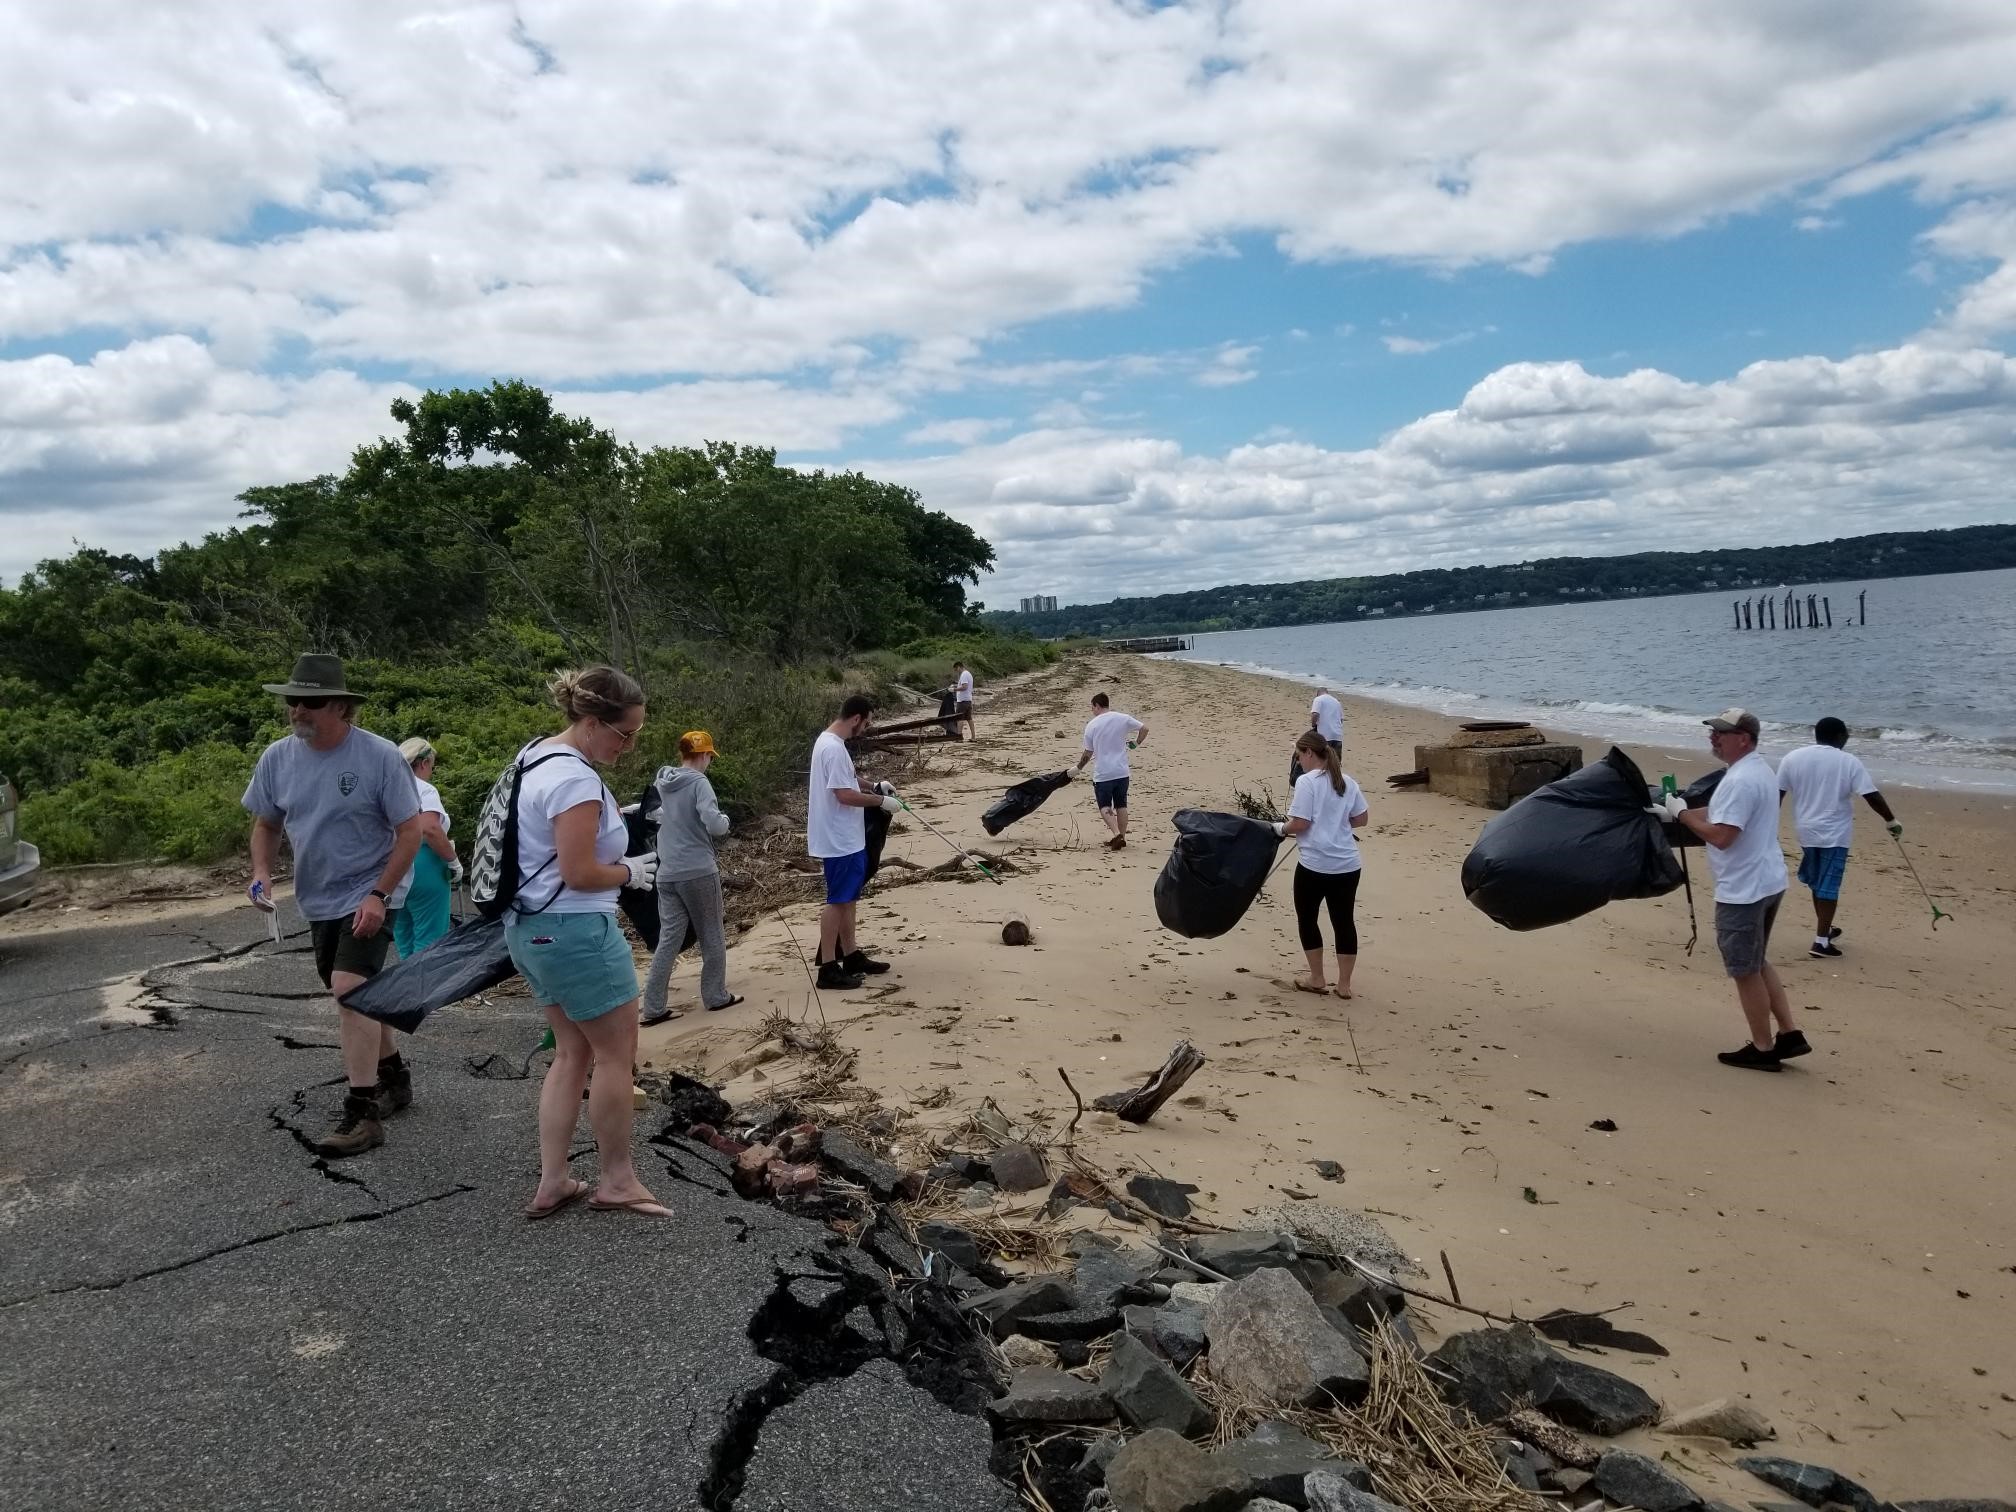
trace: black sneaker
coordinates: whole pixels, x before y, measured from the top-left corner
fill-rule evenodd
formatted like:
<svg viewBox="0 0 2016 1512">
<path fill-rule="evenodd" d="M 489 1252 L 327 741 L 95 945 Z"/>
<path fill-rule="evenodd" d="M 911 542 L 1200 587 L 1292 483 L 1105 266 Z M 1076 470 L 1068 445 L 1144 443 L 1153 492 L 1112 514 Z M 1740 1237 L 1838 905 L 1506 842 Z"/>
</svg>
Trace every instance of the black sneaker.
<svg viewBox="0 0 2016 1512">
<path fill-rule="evenodd" d="M 315 1152 L 325 1157 L 345 1157 L 360 1154 L 383 1143 L 384 1137 L 376 1089 L 353 1089 L 346 1095 L 336 1127 L 331 1133 L 315 1143 Z"/>
<path fill-rule="evenodd" d="M 863 986 L 865 980 L 862 975 L 848 971 L 840 961 L 832 961 L 819 964 L 816 980 L 816 987 L 821 990 L 853 990 Z"/>
<path fill-rule="evenodd" d="M 1809 948 L 1809 956 L 1815 958 L 1840 958 L 1845 954 L 1839 947 L 1833 944 L 1831 938 L 1824 942 L 1816 939 Z"/>
<path fill-rule="evenodd" d="M 888 972 L 891 968 L 889 963 L 868 957 L 864 951 L 858 948 L 841 958 L 840 964 L 846 972 L 859 975 L 878 975 Z"/>
<path fill-rule="evenodd" d="M 1776 1073 L 1782 1070 L 1779 1054 L 1776 1050 L 1759 1050 L 1752 1044 L 1747 1043 L 1736 1051 L 1719 1053 L 1717 1058 L 1722 1064 L 1733 1067 Z"/>
<path fill-rule="evenodd" d="M 1812 1048 L 1803 1031 L 1793 1030 L 1777 1034 L 1774 1046 L 1774 1052 L 1780 1061 L 1811 1053 Z"/>
<path fill-rule="evenodd" d="M 1828 928 L 1827 935 L 1829 940 L 1838 939 L 1842 933 L 1842 929 L 1837 926 Z"/>
<path fill-rule="evenodd" d="M 376 1090 L 381 1117 L 388 1117 L 410 1106 L 413 1098 L 411 1070 L 398 1055 L 380 1060 L 378 1067 L 378 1084 Z"/>
</svg>

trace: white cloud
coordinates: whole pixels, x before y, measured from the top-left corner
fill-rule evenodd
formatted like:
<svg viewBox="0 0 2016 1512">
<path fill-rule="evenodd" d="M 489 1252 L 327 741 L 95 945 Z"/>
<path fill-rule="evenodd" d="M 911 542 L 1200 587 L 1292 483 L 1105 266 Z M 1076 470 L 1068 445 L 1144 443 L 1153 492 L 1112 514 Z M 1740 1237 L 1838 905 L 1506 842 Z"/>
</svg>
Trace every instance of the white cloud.
<svg viewBox="0 0 2016 1512">
<path fill-rule="evenodd" d="M 1218 349 L 1193 376 L 1192 381 L 1199 386 L 1214 388 L 1233 386 L 1247 382 L 1258 376 L 1258 370 L 1252 365 L 1260 350 L 1257 345 L 1236 345 L 1228 343 Z"/>
</svg>

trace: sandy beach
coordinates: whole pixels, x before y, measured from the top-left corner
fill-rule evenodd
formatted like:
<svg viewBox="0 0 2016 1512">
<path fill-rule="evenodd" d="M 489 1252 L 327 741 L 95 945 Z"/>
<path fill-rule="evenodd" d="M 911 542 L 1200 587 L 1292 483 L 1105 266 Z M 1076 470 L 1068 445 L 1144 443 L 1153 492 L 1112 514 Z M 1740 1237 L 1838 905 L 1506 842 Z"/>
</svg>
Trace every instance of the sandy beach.
<svg viewBox="0 0 2016 1512">
<path fill-rule="evenodd" d="M 1357 699 L 1347 702 L 1347 761 L 1371 799 L 1354 1001 L 1299 995 L 1288 863 L 1234 933 L 1186 942 L 1158 926 L 1150 894 L 1181 806 L 1232 809 L 1234 790 L 1269 791 L 1285 809 L 1285 751 L 1306 720 L 1308 689 L 1276 679 L 1191 663 L 1095 656 L 981 694 L 978 742 L 880 761 L 923 817 L 1013 867 L 1004 885 L 912 876 L 950 855 L 943 843 L 899 816 L 886 871 L 862 905 L 862 938 L 896 965 L 867 992 L 812 997 L 799 953 L 816 939 L 816 892 L 754 925 L 731 951 L 732 980 L 749 1007 L 645 1032 L 654 1064 L 717 1067 L 748 1045 L 761 1014 L 825 1015 L 860 1053 L 857 1075 L 907 1116 L 903 1136 L 919 1147 L 992 1097 L 1011 1118 L 1061 1128 L 1073 1109 L 1059 1067 L 1088 1098 L 1140 1080 L 1184 1037 L 1209 1058 L 1178 1100 L 1143 1129 L 1088 1114 L 1077 1147 L 1108 1172 L 1153 1172 L 1198 1185 L 1198 1216 L 1236 1228 L 1271 1206 L 1326 1201 L 1374 1213 L 1441 1288 L 1444 1250 L 1467 1302 L 1517 1314 L 1632 1304 L 1618 1321 L 1664 1343 L 1670 1356 L 1607 1359 L 1675 1410 L 1718 1396 L 1745 1396 L 1777 1426 L 1779 1452 L 1828 1463 L 1891 1496 L 2009 1495 L 2016 1449 L 2016 1217 L 2009 1158 L 2016 1145 L 2016 804 L 2005 798 L 1890 791 L 1922 871 L 1954 919 L 1932 932 L 1929 912 L 1872 815 L 1862 814 L 1842 909 L 1844 960 L 1811 960 L 1804 890 L 1789 895 L 1772 953 L 1818 1052 L 1777 1077 L 1732 1071 L 1713 1058 L 1743 1036 L 1715 951 L 1704 867 L 1693 860 L 1705 940 L 1690 958 L 1683 896 L 1626 904 L 1532 935 L 1503 931 L 1463 901 L 1457 868 L 1489 813 L 1441 794 L 1388 789 L 1385 775 L 1413 767 L 1411 746 L 1451 728 L 1441 716 Z M 978 817 L 1007 782 L 1075 762 L 1089 694 L 1100 688 L 1151 727 L 1132 782 L 1133 845 L 1112 854 L 1083 779 L 993 842 Z M 1638 1439 L 1737 1500 L 1766 1494 L 1723 1445 L 1640 1434 Z M 1635 753 L 1648 771 L 1694 776 L 1711 764 L 1701 751 Z M 1031 925 L 1032 947 L 1003 946 L 999 926 L 1014 917 Z M 682 962 L 672 1000 L 690 1002 L 695 966 Z M 760 1096 L 761 1070 L 738 1079 L 730 1095 Z M 1315 1158 L 1342 1163 L 1342 1184 L 1318 1176 Z M 1472 1323 L 1429 1307 L 1444 1332 Z"/>
</svg>

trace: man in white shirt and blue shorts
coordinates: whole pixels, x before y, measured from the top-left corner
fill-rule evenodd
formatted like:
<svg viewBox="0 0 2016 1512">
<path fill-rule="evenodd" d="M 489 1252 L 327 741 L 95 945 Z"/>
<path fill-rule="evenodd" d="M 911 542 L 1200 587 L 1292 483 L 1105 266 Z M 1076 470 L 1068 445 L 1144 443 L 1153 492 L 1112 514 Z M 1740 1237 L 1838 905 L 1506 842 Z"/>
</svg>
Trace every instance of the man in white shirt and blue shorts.
<svg viewBox="0 0 2016 1512">
<path fill-rule="evenodd" d="M 1757 750 L 1760 725 L 1754 713 L 1732 707 L 1707 720 L 1712 751 L 1728 766 L 1706 809 L 1688 809 L 1676 795 L 1661 804 L 1675 820 L 1702 838 L 1715 884 L 1717 941 L 1727 974 L 1733 979 L 1750 1035 L 1748 1044 L 1717 1056 L 1724 1065 L 1776 1073 L 1784 1060 L 1808 1053 L 1811 1047 L 1793 1019 L 1781 981 L 1766 957 L 1771 930 L 1789 881 L 1778 839 L 1778 789 L 1775 773 Z"/>
<path fill-rule="evenodd" d="M 1849 854 L 1853 823 L 1853 797 L 1860 795 L 1887 824 L 1891 836 L 1901 836 L 1902 827 L 1861 760 L 1845 751 L 1849 731 L 1843 721 L 1830 715 L 1814 725 L 1815 744 L 1789 752 L 1778 767 L 1778 788 L 1791 799 L 1795 830 L 1803 850 L 1797 879 L 1810 889 L 1815 913 L 1815 936 L 1808 954 L 1816 958 L 1839 958 L 1843 953 L 1835 942 L 1841 933 L 1834 920 Z"/>
<path fill-rule="evenodd" d="M 820 944 L 815 960 L 819 990 L 852 990 L 862 986 L 866 975 L 889 971 L 887 963 L 870 958 L 859 948 L 855 934 L 857 904 L 869 878 L 865 810 L 878 807 L 899 812 L 902 806 L 892 786 L 884 782 L 871 791 L 859 781 L 847 743 L 867 730 L 875 704 L 863 694 L 846 698 L 839 715 L 818 737 L 812 753 L 808 785 L 807 836 L 808 854 L 821 862 L 826 898 L 820 914 Z"/>
<path fill-rule="evenodd" d="M 1111 710 L 1109 696 L 1102 691 L 1091 698 L 1094 715 L 1085 728 L 1080 759 L 1074 772 L 1092 761 L 1095 800 L 1104 823 L 1112 833 L 1107 847 L 1116 851 L 1124 847 L 1128 820 L 1128 792 L 1131 774 L 1128 752 L 1146 740 L 1149 728 L 1131 715 Z"/>
</svg>

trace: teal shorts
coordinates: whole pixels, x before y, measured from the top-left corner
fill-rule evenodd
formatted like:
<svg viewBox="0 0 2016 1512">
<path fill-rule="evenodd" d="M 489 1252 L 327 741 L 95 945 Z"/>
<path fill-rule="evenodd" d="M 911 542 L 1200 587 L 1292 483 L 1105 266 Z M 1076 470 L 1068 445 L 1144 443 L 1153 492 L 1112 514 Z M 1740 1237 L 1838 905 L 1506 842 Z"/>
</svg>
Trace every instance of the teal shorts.
<svg viewBox="0 0 2016 1512">
<path fill-rule="evenodd" d="M 505 936 L 511 960 L 532 988 L 538 1002 L 558 1006 L 569 1020 L 580 1022 L 596 1019 L 638 998 L 640 989 L 631 950 L 614 913 L 546 913 L 513 915 L 506 921 Z"/>
</svg>

